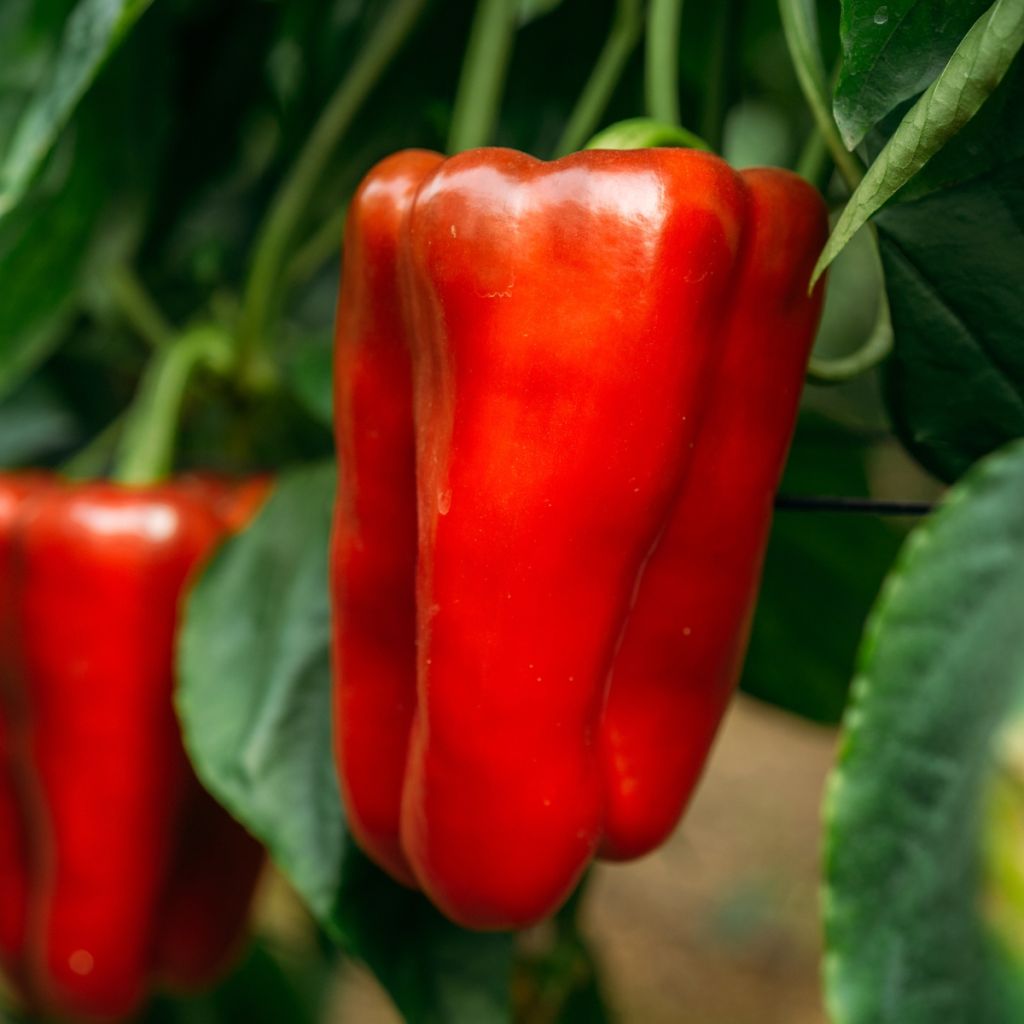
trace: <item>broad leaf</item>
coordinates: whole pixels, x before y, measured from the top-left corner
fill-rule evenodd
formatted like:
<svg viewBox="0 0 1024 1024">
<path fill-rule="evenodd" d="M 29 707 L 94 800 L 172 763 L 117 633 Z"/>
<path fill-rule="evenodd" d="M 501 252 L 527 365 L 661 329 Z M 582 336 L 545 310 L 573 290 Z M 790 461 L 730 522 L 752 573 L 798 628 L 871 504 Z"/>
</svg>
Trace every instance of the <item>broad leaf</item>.
<svg viewBox="0 0 1024 1024">
<path fill-rule="evenodd" d="M 844 209 L 816 266 L 813 279 L 817 278 L 859 229 L 923 168 L 928 161 L 976 114 L 990 94 L 996 89 L 1024 43 L 1024 0 L 997 0 L 990 10 L 977 21 L 962 41 L 939 76 L 903 119 L 890 139 L 876 157 Z"/>
<path fill-rule="evenodd" d="M 843 0 L 841 26 L 843 60 L 834 100 L 835 116 L 847 146 L 852 149 L 862 141 L 867 131 L 903 102 L 926 89 L 943 68 L 964 34 L 989 5 L 991 0 L 901 0 Z"/>
<path fill-rule="evenodd" d="M 223 546 L 189 597 L 179 651 L 179 707 L 190 755 L 203 782 L 265 845 L 327 933 L 371 967 L 410 1021 L 505 1022 L 512 942 L 507 935 L 475 936 L 447 922 L 422 896 L 394 883 L 362 856 L 346 833 L 333 759 L 327 556 L 334 477 L 333 466 L 296 470 L 283 478 L 250 530 Z"/>
<path fill-rule="evenodd" d="M 43 81 L 21 117 L 0 166 L 0 219 L 18 203 L 81 99 L 105 62 L 152 0 L 79 0 L 65 27 L 61 44 L 49 76 Z"/>
<path fill-rule="evenodd" d="M 79 111 L 70 130 L 60 142 L 39 182 L 8 215 L 0 220 L 0 399 L 13 388 L 53 350 L 81 305 L 85 290 L 102 290 L 105 273 L 135 249 L 146 212 L 141 196 L 161 156 L 164 125 L 158 115 L 166 83 L 162 73 L 151 74 L 145 97 L 133 86 L 151 54 L 147 48 L 129 46 L 120 52 Z"/>
<path fill-rule="evenodd" d="M 73 415 L 51 390 L 41 382 L 33 381 L 0 404 L 0 467 L 7 468 L 25 465 L 51 455 L 77 439 L 80 430 Z"/>
<path fill-rule="evenodd" d="M 852 706 L 845 720 L 843 747 L 828 794 L 826 878 L 827 996 L 834 1024 L 1010 1024 L 1020 1020 L 1024 1005 L 1006 981 L 1024 967 L 1017 877 L 1004 869 L 1008 843 L 1019 865 L 1021 814 L 1021 712 L 1024 707 L 1024 634 L 1020 628 L 1024 596 L 1024 446 L 1016 443 L 979 466 L 908 541 L 872 615 L 862 644 Z"/>
<path fill-rule="evenodd" d="M 913 203 L 900 204 L 884 212 L 878 227 L 896 343 L 887 371 L 887 399 L 896 428 L 907 446 L 925 466 L 947 481 L 958 478 L 975 460 L 1013 438 L 1024 436 L 1024 348 L 1020 340 L 1024 314 L 1024 159 L 1002 166 L 989 175 L 950 190 L 934 192 Z"/>
</svg>

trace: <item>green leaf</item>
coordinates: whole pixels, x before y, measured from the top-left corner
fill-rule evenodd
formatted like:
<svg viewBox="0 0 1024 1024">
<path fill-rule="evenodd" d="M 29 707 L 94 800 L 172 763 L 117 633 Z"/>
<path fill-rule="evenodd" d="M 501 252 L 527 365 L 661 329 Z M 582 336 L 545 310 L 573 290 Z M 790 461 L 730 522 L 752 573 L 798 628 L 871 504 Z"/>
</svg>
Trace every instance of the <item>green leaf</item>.
<svg viewBox="0 0 1024 1024">
<path fill-rule="evenodd" d="M 979 19 L 964 38 L 937 79 L 907 114 L 868 170 L 844 209 L 815 268 L 813 280 L 817 279 L 855 233 L 925 165 L 978 111 L 986 99 L 998 86 L 1024 42 L 1024 0 L 997 0 L 990 10 Z"/>
<path fill-rule="evenodd" d="M 1014 947 L 999 929 L 1000 910 L 1020 895 L 1008 890 L 997 869 L 998 839 L 1009 825 L 1020 829 L 1020 718 L 1024 705 L 1024 644 L 1020 617 L 1024 600 L 1024 448 L 1019 442 L 982 463 L 910 537 L 871 617 L 860 652 L 853 702 L 846 718 L 840 759 L 831 781 L 826 810 L 826 981 L 828 1002 L 834 1024 L 1010 1024 L 1021 1019 L 1022 1006 L 1005 984 L 1008 960 L 1017 959 L 1018 986 L 1022 962 L 1019 933 Z M 1007 819 L 1002 781 L 1014 780 L 1016 819 Z"/>
<path fill-rule="evenodd" d="M 180 642 L 178 703 L 188 749 L 203 783 L 261 840 L 329 935 L 371 967 L 411 1021 L 505 1022 L 512 941 L 507 935 L 471 935 L 445 920 L 422 896 L 397 885 L 367 861 L 347 837 L 332 752 L 327 559 L 334 481 L 333 465 L 296 470 L 284 476 L 251 528 L 222 547 L 189 597 Z"/>
<path fill-rule="evenodd" d="M 308 977 L 297 978 L 285 971 L 278 959 L 263 942 L 254 941 L 236 968 L 210 992 L 176 996 L 162 995 L 153 1000 L 141 1016 L 137 1024 L 237 1024 L 241 1021 L 251 1024 L 316 1024 L 318 1005 L 322 1000 L 328 977 L 324 964 L 316 974 L 315 983 L 310 992 Z"/>
<path fill-rule="evenodd" d="M 42 83 L 21 117 L 0 167 L 0 219 L 18 203 L 78 104 L 96 77 L 102 66 L 152 0 L 80 0 L 67 22 L 51 74 Z"/>
<path fill-rule="evenodd" d="M 321 337 L 309 339 L 297 349 L 287 364 L 287 374 L 290 385 L 296 396 L 305 408 L 321 422 L 329 427 L 333 422 L 333 350 L 331 344 Z"/>
<path fill-rule="evenodd" d="M 166 83 L 162 73 L 151 73 L 145 95 L 134 86 L 152 54 L 148 48 L 127 46 L 117 55 L 75 117 L 72 127 L 56 148 L 40 181 L 0 223 L 0 397 L 8 393 L 55 348 L 81 306 L 84 291 L 101 286 L 109 267 L 127 258 L 136 245 L 146 213 L 140 194 L 149 184 L 162 151 L 163 125 L 157 114 Z"/>
<path fill-rule="evenodd" d="M 741 684 L 746 693 L 815 721 L 831 723 L 839 720 L 844 709 L 856 651 L 867 613 L 900 545 L 901 532 L 876 517 L 796 510 L 779 510 L 775 516 L 755 618 Z M 868 487 L 865 465 L 870 446 L 860 437 L 835 423 L 813 414 L 805 414 L 799 424 L 781 488 L 786 494 L 867 495 Z"/>
<path fill-rule="evenodd" d="M 867 131 L 903 102 L 923 91 L 940 72 L 967 30 L 989 5 L 990 0 L 887 0 L 842 0 L 841 36 L 843 60 L 834 100 L 835 116 L 846 145 L 851 150 L 862 141 Z"/>
<path fill-rule="evenodd" d="M 52 391 L 39 381 L 33 381 L 0 404 L 0 467 L 9 468 L 29 464 L 64 448 L 78 437 L 79 429 L 74 417 Z"/>
<path fill-rule="evenodd" d="M 887 368 L 886 395 L 895 427 L 906 445 L 926 467 L 945 480 L 956 480 L 975 460 L 1015 437 L 1024 436 L 1024 350 L 1020 343 L 1020 326 L 1024 321 L 1024 290 L 1020 289 L 1024 262 L 1024 158 L 954 189 L 934 192 L 917 201 L 889 208 L 877 223 L 897 348 Z"/>
</svg>

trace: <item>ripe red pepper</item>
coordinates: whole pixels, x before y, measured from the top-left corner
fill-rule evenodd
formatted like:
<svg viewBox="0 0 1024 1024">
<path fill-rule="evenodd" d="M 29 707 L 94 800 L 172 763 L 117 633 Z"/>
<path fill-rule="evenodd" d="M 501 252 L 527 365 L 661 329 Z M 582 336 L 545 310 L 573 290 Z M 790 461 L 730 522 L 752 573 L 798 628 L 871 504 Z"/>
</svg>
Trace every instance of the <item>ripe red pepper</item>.
<svg viewBox="0 0 1024 1024">
<path fill-rule="evenodd" d="M 401 881 L 417 883 L 452 918 L 474 928 L 520 926 L 549 914 L 564 900 L 593 856 L 634 857 L 656 846 L 674 826 L 696 782 L 741 664 L 777 485 L 794 424 L 804 367 L 820 313 L 821 288 L 807 296 L 809 274 L 826 235 L 825 205 L 810 185 L 782 170 L 734 172 L 718 158 L 690 150 L 590 151 L 547 164 L 506 150 L 476 150 L 448 159 L 420 152 L 397 154 L 371 171 L 350 207 L 337 329 L 336 397 L 342 473 L 333 544 L 338 765 L 352 830 L 369 854 Z"/>
<path fill-rule="evenodd" d="M 63 1015 L 118 1018 L 134 1013 L 156 979 L 187 986 L 202 984 L 221 968 L 239 939 L 262 858 L 258 845 L 201 789 L 186 759 L 172 703 L 174 636 L 181 592 L 191 572 L 223 535 L 254 511 L 260 496 L 251 489 L 188 481 L 146 488 L 1 477 L 0 482 L 0 577 L 3 586 L 0 711 L 0 816 L 8 826 L 0 847 L 0 906 L 4 906 L 0 959 L 32 1008 Z"/>
</svg>

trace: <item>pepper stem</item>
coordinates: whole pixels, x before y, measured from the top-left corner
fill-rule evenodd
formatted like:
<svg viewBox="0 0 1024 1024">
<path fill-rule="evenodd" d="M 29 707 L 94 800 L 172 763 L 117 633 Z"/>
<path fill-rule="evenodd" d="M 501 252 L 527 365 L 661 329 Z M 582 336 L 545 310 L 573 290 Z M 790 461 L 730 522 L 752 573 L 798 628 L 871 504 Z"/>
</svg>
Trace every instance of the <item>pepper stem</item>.
<svg viewBox="0 0 1024 1024">
<path fill-rule="evenodd" d="M 647 118 L 635 118 L 619 122 L 601 131 L 588 142 L 584 149 L 625 150 L 662 147 L 692 148 L 711 152 L 711 148 L 702 138 L 682 127 L 672 124 L 668 124 Z"/>
<path fill-rule="evenodd" d="M 157 352 L 147 368 L 134 401 L 127 414 L 116 457 L 114 477 L 121 483 L 133 485 L 149 485 L 170 475 L 173 464 L 174 448 L 182 404 L 191 375 L 199 366 L 207 366 L 223 372 L 230 366 L 232 355 L 229 339 L 222 330 L 208 325 L 188 330 L 175 341 Z"/>
</svg>

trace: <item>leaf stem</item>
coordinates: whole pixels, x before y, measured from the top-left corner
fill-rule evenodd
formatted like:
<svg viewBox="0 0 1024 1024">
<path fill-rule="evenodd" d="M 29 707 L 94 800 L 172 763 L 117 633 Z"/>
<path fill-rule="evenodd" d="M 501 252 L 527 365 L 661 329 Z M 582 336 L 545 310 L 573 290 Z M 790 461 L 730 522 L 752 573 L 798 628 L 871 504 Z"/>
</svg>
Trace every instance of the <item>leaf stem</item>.
<svg viewBox="0 0 1024 1024">
<path fill-rule="evenodd" d="M 646 35 L 645 80 L 647 112 L 653 120 L 671 124 L 680 124 L 679 87 L 679 48 L 683 0 L 650 0 Z"/>
<path fill-rule="evenodd" d="M 517 6 L 514 0 L 478 0 L 462 68 L 453 111 L 447 152 L 454 153 L 492 143 L 509 60 L 517 28 Z"/>
<path fill-rule="evenodd" d="M 573 110 L 555 150 L 557 156 L 561 156 L 580 149 L 595 130 L 610 101 L 627 63 L 639 40 L 643 27 L 641 0 L 618 0 L 610 32 L 588 80 Z"/>
<path fill-rule="evenodd" d="M 785 39 L 798 81 L 816 126 L 849 190 L 854 191 L 862 179 L 864 172 L 859 160 L 845 148 L 832 114 L 826 75 L 821 55 L 816 13 L 812 0 L 779 0 L 779 8 Z"/>
<path fill-rule="evenodd" d="M 293 244 L 297 228 L 308 208 L 311 196 L 341 140 L 364 102 L 410 33 L 426 4 L 426 0 L 394 0 L 378 21 L 373 31 L 325 107 L 297 159 L 272 202 L 257 238 L 254 255 L 245 291 L 239 328 L 237 357 L 242 378 L 257 381 L 275 373 L 265 354 L 267 324 L 276 304 L 283 281 L 283 268 Z"/>
</svg>

